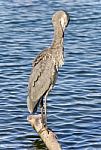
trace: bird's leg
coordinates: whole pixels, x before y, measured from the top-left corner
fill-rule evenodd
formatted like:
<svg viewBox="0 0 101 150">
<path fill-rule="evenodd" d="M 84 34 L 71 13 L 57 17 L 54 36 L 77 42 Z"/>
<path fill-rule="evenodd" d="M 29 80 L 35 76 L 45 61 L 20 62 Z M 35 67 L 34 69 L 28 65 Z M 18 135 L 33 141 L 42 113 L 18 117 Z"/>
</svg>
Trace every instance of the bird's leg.
<svg viewBox="0 0 101 150">
<path fill-rule="evenodd" d="M 44 97 L 44 101 L 45 99 L 44 104 L 45 117 L 45 126 L 48 130 L 47 125 L 47 97 L 49 92 L 52 88 L 52 86 L 50 86 Z"/>
<path fill-rule="evenodd" d="M 41 113 L 41 117 L 42 129 L 44 126 L 44 122 L 43 109 L 43 96 L 40 100 L 40 105 Z"/>
<path fill-rule="evenodd" d="M 45 117 L 45 126 L 47 129 L 47 98 L 48 92 L 47 92 L 44 98 L 45 102 L 44 100 L 44 105 Z"/>
</svg>

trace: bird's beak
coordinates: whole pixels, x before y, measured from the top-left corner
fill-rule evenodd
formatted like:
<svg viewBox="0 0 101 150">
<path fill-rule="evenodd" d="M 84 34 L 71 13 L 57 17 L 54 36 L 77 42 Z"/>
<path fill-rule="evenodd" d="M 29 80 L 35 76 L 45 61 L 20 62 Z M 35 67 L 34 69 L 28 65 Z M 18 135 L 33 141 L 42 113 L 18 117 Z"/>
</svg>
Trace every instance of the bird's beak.
<svg viewBox="0 0 101 150">
<path fill-rule="evenodd" d="M 67 27 L 70 21 L 70 16 L 68 19 L 68 23 L 67 21 L 66 27 Z"/>
<path fill-rule="evenodd" d="M 68 22 L 69 25 L 70 20 L 70 16 Z"/>
</svg>

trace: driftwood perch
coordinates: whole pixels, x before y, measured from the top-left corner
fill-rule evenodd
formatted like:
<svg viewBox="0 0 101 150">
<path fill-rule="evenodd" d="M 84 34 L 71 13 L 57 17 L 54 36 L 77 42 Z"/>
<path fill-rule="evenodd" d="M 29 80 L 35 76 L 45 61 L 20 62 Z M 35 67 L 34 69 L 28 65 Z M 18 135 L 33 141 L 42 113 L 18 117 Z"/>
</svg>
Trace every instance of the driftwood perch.
<svg viewBox="0 0 101 150">
<path fill-rule="evenodd" d="M 55 133 L 54 134 L 51 130 L 44 128 L 46 127 L 42 127 L 41 119 L 41 115 L 40 114 L 38 115 L 32 115 L 28 116 L 27 120 L 28 120 L 31 125 L 36 131 L 39 135 L 45 144 L 48 149 L 51 150 L 62 150 L 60 145 L 57 140 Z"/>
</svg>

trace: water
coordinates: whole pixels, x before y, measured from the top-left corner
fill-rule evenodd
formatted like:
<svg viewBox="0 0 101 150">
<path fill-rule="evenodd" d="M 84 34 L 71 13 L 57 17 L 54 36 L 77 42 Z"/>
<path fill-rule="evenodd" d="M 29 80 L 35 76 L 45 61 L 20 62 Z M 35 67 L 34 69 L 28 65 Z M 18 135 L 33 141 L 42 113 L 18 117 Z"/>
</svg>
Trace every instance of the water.
<svg viewBox="0 0 101 150">
<path fill-rule="evenodd" d="M 65 33 L 64 48 L 65 46 L 65 65 L 59 70 L 59 74 L 57 82 L 54 88 L 48 97 L 48 126 L 54 130 L 57 135 L 63 150 L 101 150 L 101 1 L 82 0 L 73 1 L 75 0 L 61 0 L 51 1 L 26 0 L 18 1 L 20 0 L 5 1 L 1 0 L 0 3 L 0 150 L 16 150 L 42 150 L 46 149 L 43 143 L 27 121 L 28 112 L 26 104 L 27 90 L 28 79 L 31 69 L 31 64 L 34 57 L 43 49 L 51 45 L 53 34 L 53 28 L 51 22 L 51 16 L 56 10 L 63 9 L 67 10 L 69 12 L 71 19 L 69 26 Z"/>
</svg>

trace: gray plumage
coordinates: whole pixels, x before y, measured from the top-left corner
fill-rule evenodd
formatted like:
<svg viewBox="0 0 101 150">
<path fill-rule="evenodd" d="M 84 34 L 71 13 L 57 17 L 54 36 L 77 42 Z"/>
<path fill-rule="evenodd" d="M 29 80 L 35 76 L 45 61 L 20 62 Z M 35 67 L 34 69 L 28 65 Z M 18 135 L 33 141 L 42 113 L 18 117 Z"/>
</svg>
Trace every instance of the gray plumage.
<svg viewBox="0 0 101 150">
<path fill-rule="evenodd" d="M 36 110 L 35 109 L 37 106 L 38 102 L 46 96 L 46 98 L 48 94 L 50 90 L 51 90 L 55 83 L 58 70 L 59 67 L 63 65 L 63 40 L 65 27 L 68 25 L 69 21 L 69 15 L 64 11 L 57 11 L 54 15 L 53 14 L 52 21 L 54 28 L 54 39 L 52 43 L 51 47 L 44 50 L 38 55 L 34 61 L 33 61 L 31 74 L 29 80 L 28 87 L 28 91 L 27 106 L 30 113 L 31 113 Z"/>
</svg>

